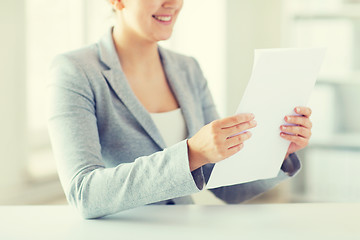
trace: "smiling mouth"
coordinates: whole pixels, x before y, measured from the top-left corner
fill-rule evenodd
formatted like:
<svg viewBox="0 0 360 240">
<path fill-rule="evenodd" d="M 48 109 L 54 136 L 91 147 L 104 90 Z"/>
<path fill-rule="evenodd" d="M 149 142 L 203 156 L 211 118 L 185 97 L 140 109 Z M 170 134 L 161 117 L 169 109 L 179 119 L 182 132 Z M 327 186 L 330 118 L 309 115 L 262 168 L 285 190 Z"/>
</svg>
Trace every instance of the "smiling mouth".
<svg viewBox="0 0 360 240">
<path fill-rule="evenodd" d="M 170 22 L 172 20 L 172 16 L 160 16 L 152 15 L 153 18 L 159 21 L 164 22 Z"/>
</svg>

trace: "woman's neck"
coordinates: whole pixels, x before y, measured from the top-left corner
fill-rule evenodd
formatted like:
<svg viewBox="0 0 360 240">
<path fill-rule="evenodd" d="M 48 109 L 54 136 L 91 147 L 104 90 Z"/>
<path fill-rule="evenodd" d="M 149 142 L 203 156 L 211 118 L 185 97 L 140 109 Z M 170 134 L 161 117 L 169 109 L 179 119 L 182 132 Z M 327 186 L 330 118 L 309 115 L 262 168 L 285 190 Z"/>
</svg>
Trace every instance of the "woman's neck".
<svg viewBox="0 0 360 240">
<path fill-rule="evenodd" d="M 125 72 L 130 72 L 137 71 L 144 68 L 149 69 L 156 64 L 160 64 L 160 59 L 158 51 L 158 47 L 157 42 L 152 42 L 148 41 L 127 33 L 119 26 L 115 26 L 113 30 L 113 37 L 116 48 L 117 53 L 119 57 L 122 67 Z"/>
</svg>

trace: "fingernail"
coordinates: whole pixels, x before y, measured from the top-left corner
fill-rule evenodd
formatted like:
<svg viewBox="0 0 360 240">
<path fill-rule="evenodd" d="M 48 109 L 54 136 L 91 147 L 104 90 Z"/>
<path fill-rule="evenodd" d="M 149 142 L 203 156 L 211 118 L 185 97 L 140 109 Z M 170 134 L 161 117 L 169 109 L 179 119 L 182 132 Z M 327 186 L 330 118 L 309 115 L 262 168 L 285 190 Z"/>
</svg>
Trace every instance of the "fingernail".
<svg viewBox="0 0 360 240">
<path fill-rule="evenodd" d="M 286 116 L 285 119 L 286 121 L 290 121 L 292 119 L 288 116 Z"/>
<path fill-rule="evenodd" d="M 295 113 L 300 113 L 301 109 L 298 107 L 296 107 L 295 111 L 297 112 Z"/>
<path fill-rule="evenodd" d="M 254 120 L 253 120 L 249 123 L 252 125 L 257 125 L 257 122 Z"/>
</svg>

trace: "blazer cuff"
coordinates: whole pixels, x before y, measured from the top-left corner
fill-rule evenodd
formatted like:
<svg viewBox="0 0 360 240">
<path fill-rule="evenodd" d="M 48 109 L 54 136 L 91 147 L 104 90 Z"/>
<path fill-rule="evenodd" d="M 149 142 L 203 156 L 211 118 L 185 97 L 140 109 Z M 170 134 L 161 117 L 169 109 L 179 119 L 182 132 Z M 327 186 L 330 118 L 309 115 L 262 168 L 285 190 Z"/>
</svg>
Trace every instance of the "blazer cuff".
<svg viewBox="0 0 360 240">
<path fill-rule="evenodd" d="M 198 189 L 198 190 L 202 190 L 204 187 L 205 183 L 205 179 L 202 167 L 201 167 L 197 169 L 192 171 L 191 173 L 193 180 L 196 185 Z M 187 143 L 187 139 L 184 141 L 186 142 L 187 152 L 188 153 L 189 151 Z M 190 168 L 188 156 L 187 154 L 187 158 L 189 167 Z"/>
<path fill-rule="evenodd" d="M 187 140 L 184 140 L 167 149 L 167 151 L 171 151 L 171 155 L 175 155 L 174 159 L 179 159 L 181 164 L 174 168 L 177 169 L 181 168 L 184 175 L 183 176 L 182 185 L 188 185 L 186 186 L 182 186 L 190 190 L 187 195 L 201 191 L 203 187 L 204 178 L 203 175 L 201 168 L 198 169 L 191 172 L 189 164 L 188 151 Z M 175 157 L 176 155 L 179 157 Z"/>
<path fill-rule="evenodd" d="M 291 177 L 295 176 L 300 170 L 301 168 L 301 163 L 296 154 L 295 153 L 291 153 L 288 158 L 285 159 L 281 167 L 281 170 L 287 175 Z"/>
</svg>

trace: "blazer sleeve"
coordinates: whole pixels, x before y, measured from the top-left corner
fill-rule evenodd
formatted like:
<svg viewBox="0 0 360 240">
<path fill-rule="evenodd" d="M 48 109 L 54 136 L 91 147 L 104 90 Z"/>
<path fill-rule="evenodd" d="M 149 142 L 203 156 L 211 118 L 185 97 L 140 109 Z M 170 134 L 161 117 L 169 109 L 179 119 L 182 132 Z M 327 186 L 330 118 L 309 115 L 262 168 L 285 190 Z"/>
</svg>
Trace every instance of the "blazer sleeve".
<svg viewBox="0 0 360 240">
<path fill-rule="evenodd" d="M 227 203 L 239 203 L 253 198 L 269 190 L 288 178 L 296 175 L 301 167 L 301 163 L 296 154 L 291 154 L 283 163 L 281 169 L 276 177 L 271 179 L 261 180 L 235 185 L 217 188 L 210 190 L 213 194 Z M 200 92 L 199 93 L 201 99 L 205 124 L 207 124 L 219 118 L 218 114 L 205 78 L 197 61 L 194 59 L 195 64 L 198 70 L 198 76 L 202 76 L 198 79 Z M 211 173 L 214 166 L 214 164 L 207 164 L 200 169 L 193 171 L 194 179 L 201 183 L 201 174 L 204 178 L 205 185 L 208 181 Z"/>
<path fill-rule="evenodd" d="M 96 218 L 111 214 L 127 209 L 177 197 L 188 195 L 199 191 L 189 170 L 187 144 L 185 140 L 164 150 L 151 155 L 128 160 L 132 163 L 124 163 L 112 168 L 105 167 L 102 157 L 97 125 L 96 111 L 96 104 L 91 84 L 81 66 L 68 55 L 60 55 L 54 61 L 51 68 L 52 77 L 48 85 L 48 127 L 60 179 L 67 198 L 70 204 L 76 207 L 84 218 Z"/>
</svg>

